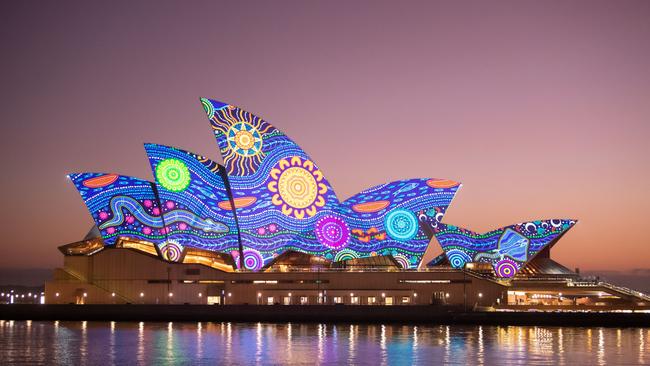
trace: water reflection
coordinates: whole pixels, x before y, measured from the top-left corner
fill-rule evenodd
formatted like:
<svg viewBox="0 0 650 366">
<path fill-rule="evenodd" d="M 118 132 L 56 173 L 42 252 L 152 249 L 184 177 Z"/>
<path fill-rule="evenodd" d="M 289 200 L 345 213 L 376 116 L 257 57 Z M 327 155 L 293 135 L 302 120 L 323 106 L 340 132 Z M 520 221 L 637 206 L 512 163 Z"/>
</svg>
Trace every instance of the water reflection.
<svg viewBox="0 0 650 366">
<path fill-rule="evenodd" d="M 463 326 L 327 324 L 215 323 L 210 322 L 192 323 L 64 322 L 0 321 L 0 359 L 2 363 L 49 364 L 218 364 L 228 363 L 245 364 L 371 364 L 375 365 L 410 364 L 474 364 L 483 365 L 511 363 L 568 365 L 577 364 L 645 364 L 650 346 L 650 328 L 592 328 Z"/>
<path fill-rule="evenodd" d="M 638 330 L 639 334 L 639 353 L 638 351 L 639 356 L 638 360 L 639 364 L 645 364 L 644 353 L 645 347 L 644 329 L 640 329 Z"/>
<path fill-rule="evenodd" d="M 139 364 L 143 364 L 145 360 L 144 357 L 144 322 L 139 322 L 138 327 L 138 340 L 137 355 L 137 359 Z"/>
<path fill-rule="evenodd" d="M 197 340 L 197 358 L 202 358 L 203 354 L 203 346 L 202 327 L 202 323 L 198 321 L 196 329 L 197 336 L 196 334 Z"/>
</svg>

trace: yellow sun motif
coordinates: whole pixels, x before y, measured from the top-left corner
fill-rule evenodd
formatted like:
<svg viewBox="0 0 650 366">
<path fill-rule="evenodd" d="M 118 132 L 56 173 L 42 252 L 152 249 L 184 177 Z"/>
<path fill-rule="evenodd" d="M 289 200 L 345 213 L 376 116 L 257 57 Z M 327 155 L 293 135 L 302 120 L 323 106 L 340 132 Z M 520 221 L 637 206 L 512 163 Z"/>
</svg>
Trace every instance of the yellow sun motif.
<svg viewBox="0 0 650 366">
<path fill-rule="evenodd" d="M 265 154 L 263 150 L 264 142 L 264 136 L 269 134 L 273 130 L 272 126 L 261 119 L 251 114 L 233 106 L 227 106 L 214 112 L 213 118 L 211 119 L 212 127 L 219 143 L 221 152 L 228 175 L 233 175 L 242 176 L 254 174 L 264 158 Z"/>
<path fill-rule="evenodd" d="M 323 207 L 326 204 L 324 196 L 328 189 L 326 185 L 322 182 L 324 178 L 322 173 L 315 167 L 312 161 L 295 156 L 290 158 L 280 160 L 270 173 L 271 180 L 266 187 L 274 194 L 272 197 L 272 203 L 277 206 L 281 206 L 282 213 L 288 216 L 292 216 L 298 219 L 302 219 L 306 217 L 312 217 L 317 213 L 318 209 Z"/>
</svg>

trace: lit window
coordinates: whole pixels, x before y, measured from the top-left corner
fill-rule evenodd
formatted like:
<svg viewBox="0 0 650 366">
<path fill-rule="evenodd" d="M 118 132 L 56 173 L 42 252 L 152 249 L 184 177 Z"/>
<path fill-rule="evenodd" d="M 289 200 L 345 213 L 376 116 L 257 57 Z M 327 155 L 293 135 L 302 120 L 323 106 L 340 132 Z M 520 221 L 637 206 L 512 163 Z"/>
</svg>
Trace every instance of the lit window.
<svg viewBox="0 0 650 366">
<path fill-rule="evenodd" d="M 267 305 L 273 305 L 274 303 L 274 297 L 270 296 L 268 297 L 267 298 Z"/>
<path fill-rule="evenodd" d="M 367 301 L 368 305 L 372 305 L 376 304 L 376 297 L 374 296 L 369 296 L 368 298 L 367 296 Z"/>
<path fill-rule="evenodd" d="M 359 303 L 359 297 L 357 296 L 351 296 L 350 300 L 351 304 L 356 305 L 360 304 Z"/>
<path fill-rule="evenodd" d="M 410 297 L 407 296 L 403 296 L 402 299 L 401 298 L 403 304 L 406 304 L 410 302 Z"/>
<path fill-rule="evenodd" d="M 343 298 L 339 296 L 335 296 L 333 299 L 334 303 L 337 304 L 341 304 L 343 303 L 342 299 Z"/>
<path fill-rule="evenodd" d="M 300 304 L 303 305 L 307 305 L 308 303 L 308 297 L 306 296 L 301 296 L 300 299 Z"/>
</svg>

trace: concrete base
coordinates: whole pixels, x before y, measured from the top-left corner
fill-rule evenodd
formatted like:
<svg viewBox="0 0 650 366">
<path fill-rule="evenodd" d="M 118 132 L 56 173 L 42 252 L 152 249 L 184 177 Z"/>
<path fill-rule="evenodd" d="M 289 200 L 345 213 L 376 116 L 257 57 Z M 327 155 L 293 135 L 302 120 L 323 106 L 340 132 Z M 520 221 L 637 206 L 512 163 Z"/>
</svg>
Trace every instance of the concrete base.
<svg viewBox="0 0 650 366">
<path fill-rule="evenodd" d="M 417 323 L 440 324 L 497 325 L 592 326 L 633 327 L 650 327 L 650 314 L 645 313 L 533 312 L 463 312 L 462 309 L 444 306 L 301 306 L 284 306 L 232 305 L 223 306 L 195 305 L 48 305 L 14 304 L 12 305 L 0 305 L 0 319 L 9 320 L 73 320 L 104 321 L 197 321 L 268 322 L 308 322 L 331 323 L 343 322 L 360 323 Z"/>
</svg>

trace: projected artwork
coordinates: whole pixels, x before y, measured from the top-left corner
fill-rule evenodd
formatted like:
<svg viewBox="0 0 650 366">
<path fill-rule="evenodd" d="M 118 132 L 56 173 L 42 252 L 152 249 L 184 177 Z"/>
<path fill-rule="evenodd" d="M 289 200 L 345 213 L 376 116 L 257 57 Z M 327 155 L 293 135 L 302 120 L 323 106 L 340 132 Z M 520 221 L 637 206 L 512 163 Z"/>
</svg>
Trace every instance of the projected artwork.
<svg viewBox="0 0 650 366">
<path fill-rule="evenodd" d="M 453 180 L 420 178 L 394 181 L 365 190 L 341 202 L 316 162 L 282 132 L 266 121 L 233 105 L 202 98 L 201 104 L 209 119 L 225 166 L 201 156 L 176 148 L 153 144 L 145 145 L 155 183 L 113 174 L 86 173 L 69 175 L 88 207 L 107 245 L 113 245 L 120 236 L 154 243 L 162 257 L 169 261 L 181 261 L 186 248 L 198 248 L 229 254 L 237 265 L 253 271 L 262 270 L 284 251 L 292 250 L 322 257 L 333 262 L 375 256 L 392 256 L 403 269 L 417 268 L 433 236 L 440 242 L 451 265 L 459 269 L 469 262 L 490 263 L 499 278 L 512 278 L 534 255 L 558 238 L 574 224 L 574 220 L 550 220 L 521 223 L 484 234 L 480 234 L 442 223 L 444 216 L 461 184 Z"/>
<path fill-rule="evenodd" d="M 161 210 L 153 189 L 152 183 L 141 179 L 113 174 L 93 173 L 75 173 L 68 176 L 78 190 L 103 238 L 105 245 L 113 245 L 118 237 L 125 237 L 137 240 L 144 240 L 157 244 L 163 243 L 166 238 Z M 169 221 L 175 219 L 168 216 Z"/>
<path fill-rule="evenodd" d="M 266 265 L 285 250 L 294 250 L 314 255 L 327 256 L 332 249 L 319 241 L 314 230 L 318 221 L 326 216 L 335 214 L 339 201 L 324 175 L 310 157 L 293 141 L 266 121 L 237 107 L 208 99 L 202 99 L 202 104 L 211 123 L 226 169 L 235 207 L 244 253 L 244 262 L 253 265 L 252 269 Z M 251 259 L 246 261 L 247 250 Z"/>
<path fill-rule="evenodd" d="M 424 211 L 436 212 L 439 221 L 460 187 L 459 183 L 445 180 L 429 179 L 412 179 L 388 183 L 371 188 L 353 196 L 341 204 L 339 210 L 350 229 L 350 239 L 344 256 L 358 258 L 379 255 L 392 255 L 403 268 L 417 268 L 430 241 L 430 236 L 420 228 L 417 213 Z"/>
<path fill-rule="evenodd" d="M 244 250 L 255 250 L 262 258 L 265 266 L 285 250 L 293 250 L 324 257 L 330 260 L 342 260 L 377 255 L 391 255 L 400 259 L 405 268 L 417 267 L 431 239 L 419 229 L 416 211 L 437 208 L 442 213 L 450 203 L 460 184 L 451 181 L 428 179 L 414 179 L 389 183 L 364 191 L 341 203 L 322 172 L 308 155 L 294 142 L 266 121 L 237 107 L 208 99 L 202 99 L 202 104 L 210 121 L 226 167 L 233 198 L 250 200 L 250 205 L 236 209 Z"/>
<path fill-rule="evenodd" d="M 223 175 L 223 167 L 204 157 L 185 151 L 171 147 L 153 144 L 145 144 L 145 149 L 149 159 L 155 179 L 168 242 L 161 244 L 161 253 L 175 254 L 166 257 L 173 261 L 179 251 L 185 246 L 193 247 L 228 253 L 239 250 L 237 227 Z"/>
<path fill-rule="evenodd" d="M 575 224 L 575 220 L 559 219 L 541 220 L 521 223 L 502 228 L 483 234 L 476 233 L 456 226 L 443 224 L 438 221 L 428 221 L 431 229 L 444 251 L 451 266 L 455 268 L 462 268 L 469 262 L 482 263 L 488 263 L 492 266 L 497 277 L 506 279 L 514 277 L 519 270 L 533 257 L 548 245 L 552 243 Z"/>
</svg>

